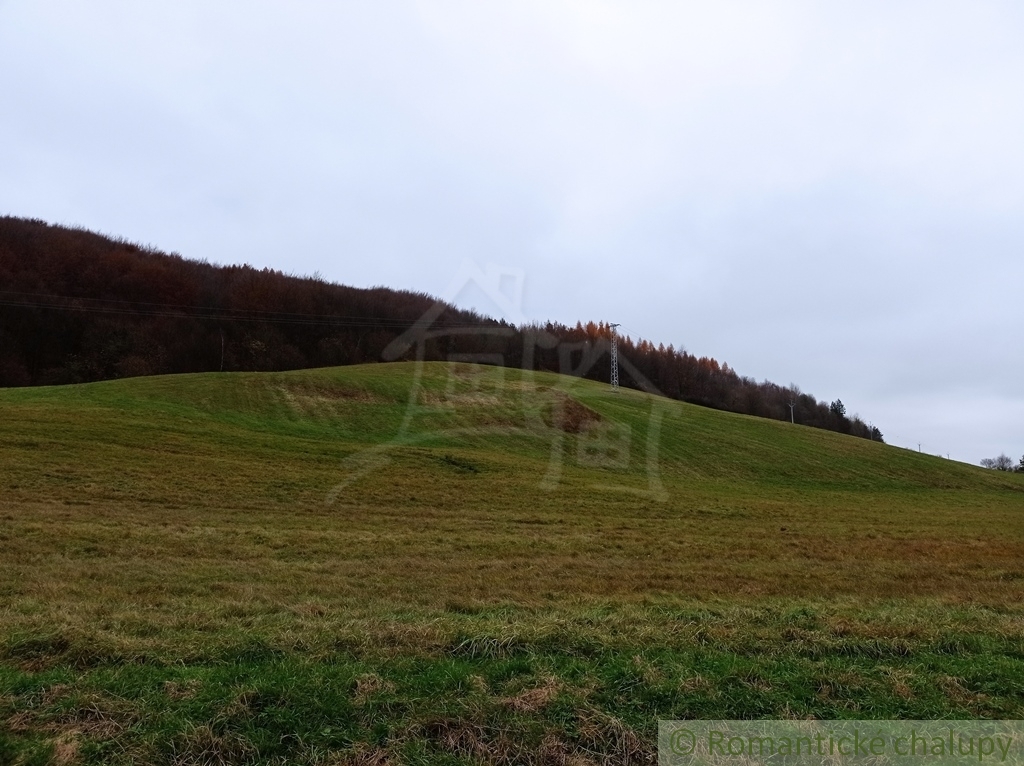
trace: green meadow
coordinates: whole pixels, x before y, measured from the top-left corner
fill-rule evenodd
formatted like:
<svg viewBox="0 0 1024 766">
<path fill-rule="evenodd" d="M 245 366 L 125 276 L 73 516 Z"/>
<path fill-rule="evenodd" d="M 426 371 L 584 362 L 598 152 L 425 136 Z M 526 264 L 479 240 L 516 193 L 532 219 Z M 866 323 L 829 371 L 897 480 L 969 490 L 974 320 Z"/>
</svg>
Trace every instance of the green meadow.
<svg viewBox="0 0 1024 766">
<path fill-rule="evenodd" d="M 654 764 L 658 718 L 1024 718 L 1024 475 L 995 472 L 835 433 L 725 413 L 563 376 L 465 364 L 397 363 L 279 373 L 229 373 L 139 378 L 75 386 L 0 390 L 0 764 Z"/>
</svg>

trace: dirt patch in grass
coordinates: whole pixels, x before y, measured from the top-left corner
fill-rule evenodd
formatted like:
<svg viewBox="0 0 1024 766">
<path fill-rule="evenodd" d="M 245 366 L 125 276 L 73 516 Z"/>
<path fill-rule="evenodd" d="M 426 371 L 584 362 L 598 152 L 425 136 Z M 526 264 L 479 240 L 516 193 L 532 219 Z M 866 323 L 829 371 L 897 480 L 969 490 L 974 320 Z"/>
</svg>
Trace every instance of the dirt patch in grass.
<svg viewBox="0 0 1024 766">
<path fill-rule="evenodd" d="M 550 427 L 559 429 L 567 433 L 576 434 L 581 433 L 602 420 L 601 415 L 564 392 L 552 391 L 553 403 L 544 413 L 544 423 Z"/>
</svg>

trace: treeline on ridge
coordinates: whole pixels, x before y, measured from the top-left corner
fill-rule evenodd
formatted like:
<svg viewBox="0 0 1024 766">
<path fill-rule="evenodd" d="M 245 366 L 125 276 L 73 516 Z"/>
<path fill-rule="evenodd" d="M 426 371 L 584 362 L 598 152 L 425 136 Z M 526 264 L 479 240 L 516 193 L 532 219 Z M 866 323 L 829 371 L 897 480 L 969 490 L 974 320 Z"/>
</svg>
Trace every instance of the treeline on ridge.
<svg viewBox="0 0 1024 766">
<path fill-rule="evenodd" d="M 268 371 L 344 365 L 420 356 L 427 361 L 468 358 L 580 375 L 607 383 L 609 327 L 600 323 L 517 327 L 436 301 L 426 294 L 380 288 L 359 289 L 247 266 L 216 266 L 83 230 L 12 217 L 0 217 L 0 386 L 52 385 L 156 374 L 216 371 Z M 740 376 L 726 364 L 644 340 L 619 337 L 623 386 L 644 387 L 648 383 L 666 396 L 723 410 L 782 420 L 793 418 L 800 424 L 881 440 L 883 434 L 857 417 L 848 417 L 842 402 L 824 403 L 796 389 Z"/>
</svg>

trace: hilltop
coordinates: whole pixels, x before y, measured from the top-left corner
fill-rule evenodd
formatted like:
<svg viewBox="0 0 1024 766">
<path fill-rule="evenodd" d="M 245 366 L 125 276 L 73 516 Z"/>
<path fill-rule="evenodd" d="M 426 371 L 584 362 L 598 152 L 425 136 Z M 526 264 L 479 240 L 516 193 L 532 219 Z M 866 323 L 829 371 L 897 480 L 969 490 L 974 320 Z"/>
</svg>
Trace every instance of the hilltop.
<svg viewBox="0 0 1024 766">
<path fill-rule="evenodd" d="M 55 385 L 161 374 L 218 371 L 280 371 L 400 359 L 436 361 L 470 356 L 513 367 L 571 374 L 608 382 L 611 328 L 601 322 L 578 322 L 575 328 L 552 322 L 518 327 L 449 305 L 425 294 L 381 288 L 360 289 L 248 266 L 216 266 L 84 230 L 49 225 L 41 221 L 0 217 L 0 386 Z M 740 375 L 724 363 L 643 339 L 619 338 L 623 386 L 658 391 L 668 397 L 718 409 L 808 425 L 880 441 L 883 433 L 857 417 L 848 417 L 840 400 L 828 404 L 796 389 Z M 414 343 L 400 341 L 412 332 Z"/>
</svg>

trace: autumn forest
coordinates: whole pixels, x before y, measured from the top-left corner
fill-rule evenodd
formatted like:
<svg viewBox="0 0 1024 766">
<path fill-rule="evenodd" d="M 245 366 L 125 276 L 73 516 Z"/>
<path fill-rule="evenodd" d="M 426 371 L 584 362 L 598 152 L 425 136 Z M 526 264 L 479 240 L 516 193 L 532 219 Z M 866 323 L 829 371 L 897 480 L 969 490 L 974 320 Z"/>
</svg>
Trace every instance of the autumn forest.
<svg viewBox="0 0 1024 766">
<path fill-rule="evenodd" d="M 55 385 L 134 376 L 211 371 L 267 371 L 345 365 L 421 357 L 426 360 L 464 359 L 573 374 L 608 382 L 611 329 L 601 322 L 578 323 L 575 327 L 554 323 L 518 327 L 438 302 L 427 294 L 379 288 L 360 289 L 248 266 L 217 266 L 82 230 L 12 217 L 0 218 L 0 387 Z M 640 339 L 618 337 L 622 386 L 646 389 L 706 407 L 769 418 L 881 440 L 880 430 L 849 414 L 841 401 L 821 402 L 796 388 L 742 376 L 724 363 Z"/>
</svg>

